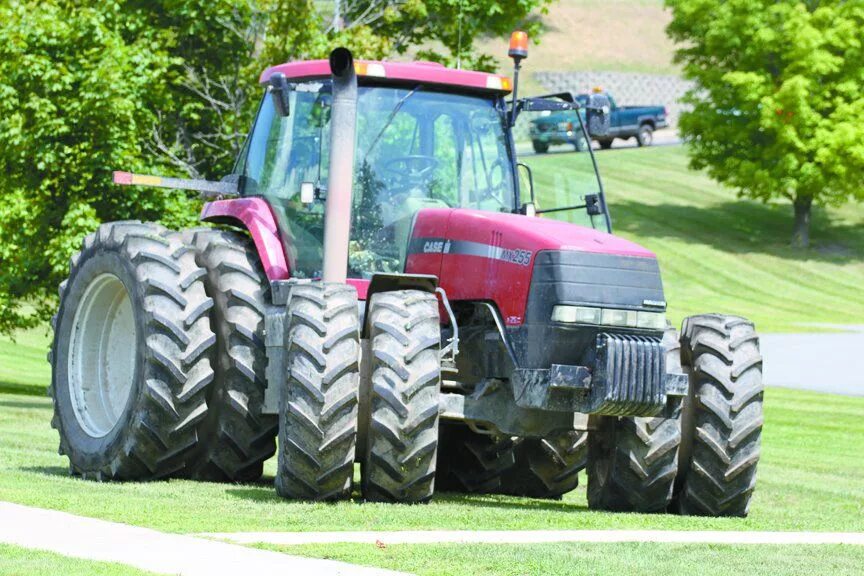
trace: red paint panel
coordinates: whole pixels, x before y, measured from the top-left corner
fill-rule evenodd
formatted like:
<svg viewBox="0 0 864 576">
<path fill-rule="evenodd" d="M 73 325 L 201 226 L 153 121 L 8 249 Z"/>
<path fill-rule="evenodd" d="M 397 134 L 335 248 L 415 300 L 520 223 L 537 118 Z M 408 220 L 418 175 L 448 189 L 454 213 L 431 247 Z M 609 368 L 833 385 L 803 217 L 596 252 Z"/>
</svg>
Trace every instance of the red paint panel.
<svg viewBox="0 0 864 576">
<path fill-rule="evenodd" d="M 464 209 L 427 209 L 419 211 L 412 238 L 446 239 L 451 242 L 442 249 L 443 254 L 425 253 L 409 255 L 407 271 L 438 274 L 442 285 L 451 300 L 478 300 L 495 301 L 507 325 L 519 325 L 523 322 L 535 256 L 540 250 L 567 250 L 655 258 L 653 253 L 636 244 L 603 232 L 563 222 L 519 215 L 487 212 Z M 442 234 L 442 223 L 446 220 L 446 229 Z"/>
<path fill-rule="evenodd" d="M 231 220 L 241 223 L 249 232 L 255 245 L 266 274 L 269 280 L 282 280 L 290 278 L 290 271 L 275 218 L 269 205 L 263 198 L 255 197 L 213 201 L 204 205 L 201 215 L 201 220 L 207 222 L 223 222 Z"/>
<path fill-rule="evenodd" d="M 412 238 L 445 239 L 449 220 L 452 210 L 448 209 L 424 209 L 418 213 L 412 232 Z M 441 271 L 442 255 L 440 251 L 409 253 L 406 259 L 405 272 L 412 274 L 428 274 L 440 277 Z"/>
<path fill-rule="evenodd" d="M 493 74 L 472 71 L 451 69 L 434 63 L 424 62 L 414 62 L 406 63 L 357 60 L 354 67 L 360 77 L 364 75 L 389 80 L 459 86 L 485 90 L 503 95 L 510 93 L 511 82 L 508 78 Z M 314 60 L 310 61 L 290 62 L 268 68 L 261 73 L 260 82 L 267 82 L 271 75 L 278 72 L 293 80 L 330 77 L 331 73 L 328 60 Z M 372 72 L 372 70 L 384 70 L 384 75 Z M 502 88 L 490 88 L 494 85 Z"/>
</svg>

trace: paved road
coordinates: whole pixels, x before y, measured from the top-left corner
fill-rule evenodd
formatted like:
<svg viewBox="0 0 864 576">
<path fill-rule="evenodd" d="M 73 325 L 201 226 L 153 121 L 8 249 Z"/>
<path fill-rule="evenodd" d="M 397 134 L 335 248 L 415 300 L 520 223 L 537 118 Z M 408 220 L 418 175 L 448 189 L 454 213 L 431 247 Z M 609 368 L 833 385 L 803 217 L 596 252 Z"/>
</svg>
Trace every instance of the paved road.
<svg viewBox="0 0 864 576">
<path fill-rule="evenodd" d="M 346 576 L 399 576 L 399 573 L 381 569 L 361 567 L 335 561 L 304 558 L 196 537 L 164 533 L 154 530 L 48 510 L 0 502 L 0 542 L 33 549 L 47 550 L 67 556 L 92 560 L 125 564 L 156 573 L 189 576 L 233 576 L 251 574 L 264 576 L 287 575 Z"/>
<path fill-rule="evenodd" d="M 764 381 L 769 385 L 856 396 L 864 396 L 864 327 L 851 327 L 849 332 L 840 333 L 788 334 L 762 334 L 760 341 L 763 357 Z"/>
</svg>

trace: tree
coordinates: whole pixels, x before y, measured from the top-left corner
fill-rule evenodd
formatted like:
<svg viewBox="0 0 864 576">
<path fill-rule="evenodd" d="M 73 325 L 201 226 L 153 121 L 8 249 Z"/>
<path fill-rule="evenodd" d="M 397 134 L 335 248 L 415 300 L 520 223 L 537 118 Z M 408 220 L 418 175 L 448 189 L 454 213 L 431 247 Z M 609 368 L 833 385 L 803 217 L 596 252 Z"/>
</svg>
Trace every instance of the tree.
<svg viewBox="0 0 864 576">
<path fill-rule="evenodd" d="M 156 189 L 119 187 L 111 185 L 111 170 L 122 169 L 144 172 L 173 172 L 165 158 L 149 153 L 154 127 L 174 132 L 178 126 L 188 126 L 193 133 L 219 132 L 221 119 L 210 113 L 195 94 L 183 87 L 188 65 L 216 71 L 235 65 L 238 43 L 223 40 L 215 19 L 234 13 L 225 3 L 196 0 L 165 0 L 163 10 L 153 10 L 155 3 L 114 1 L 89 4 L 72 0 L 34 1 L 9 0 L 0 3 L 0 209 L 0 331 L 5 332 L 43 320 L 53 312 L 57 284 L 68 274 L 67 262 L 85 234 L 94 230 L 101 222 L 133 218 L 159 221 L 177 227 L 194 223 L 200 202 L 192 195 Z M 222 158 L 214 153 L 215 165 Z M 160 21 L 159 14 L 171 14 Z M 219 46 L 211 53 L 207 46 Z"/>
<path fill-rule="evenodd" d="M 665 0 L 674 17 L 667 31 L 679 45 L 676 57 L 696 86 L 684 99 L 693 109 L 682 114 L 679 127 L 689 146 L 693 168 L 705 168 L 712 177 L 739 190 L 740 195 L 764 201 L 785 197 L 794 207 L 793 246 L 808 247 L 813 204 L 839 204 L 854 198 L 864 199 L 864 1 L 829 0 Z"/>
</svg>

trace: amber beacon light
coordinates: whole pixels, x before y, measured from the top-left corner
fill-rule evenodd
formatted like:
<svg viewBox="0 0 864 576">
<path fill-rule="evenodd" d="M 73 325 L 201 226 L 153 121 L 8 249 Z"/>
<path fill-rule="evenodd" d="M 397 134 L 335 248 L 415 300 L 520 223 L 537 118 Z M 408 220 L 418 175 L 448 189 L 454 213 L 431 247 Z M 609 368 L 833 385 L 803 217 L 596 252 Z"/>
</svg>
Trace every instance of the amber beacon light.
<svg viewBox="0 0 864 576">
<path fill-rule="evenodd" d="M 515 31 L 511 34 L 508 55 L 518 62 L 528 56 L 528 36 L 526 32 L 522 31 Z"/>
</svg>

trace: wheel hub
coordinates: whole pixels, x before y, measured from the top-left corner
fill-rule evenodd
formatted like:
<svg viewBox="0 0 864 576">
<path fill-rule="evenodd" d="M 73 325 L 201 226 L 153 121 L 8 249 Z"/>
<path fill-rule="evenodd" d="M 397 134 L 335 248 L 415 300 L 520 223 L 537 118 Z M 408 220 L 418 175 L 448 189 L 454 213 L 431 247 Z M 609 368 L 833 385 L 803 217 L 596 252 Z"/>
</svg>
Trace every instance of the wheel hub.
<svg viewBox="0 0 864 576">
<path fill-rule="evenodd" d="M 132 395 L 136 364 L 137 336 L 133 306 L 126 287 L 118 277 L 112 274 L 102 274 L 93 279 L 87 288 L 75 313 L 70 342 L 68 374 L 69 392 L 77 421 L 86 434 L 94 438 L 104 437 L 117 425 Z"/>
</svg>

